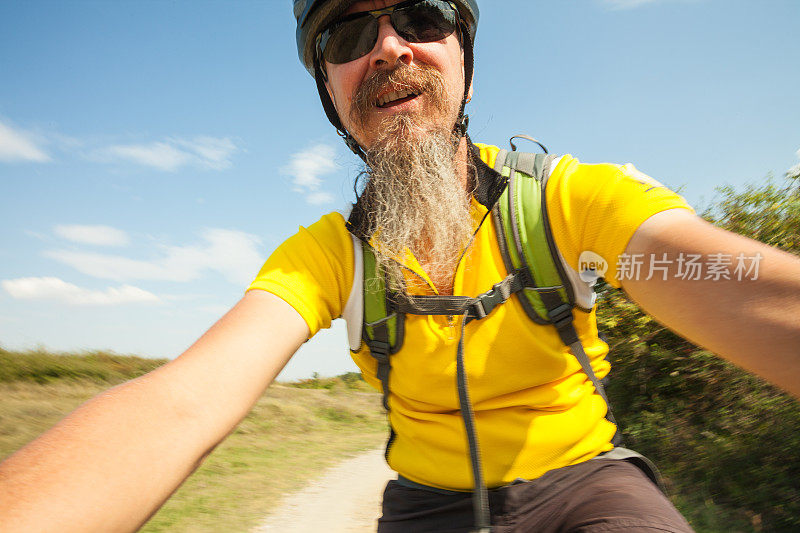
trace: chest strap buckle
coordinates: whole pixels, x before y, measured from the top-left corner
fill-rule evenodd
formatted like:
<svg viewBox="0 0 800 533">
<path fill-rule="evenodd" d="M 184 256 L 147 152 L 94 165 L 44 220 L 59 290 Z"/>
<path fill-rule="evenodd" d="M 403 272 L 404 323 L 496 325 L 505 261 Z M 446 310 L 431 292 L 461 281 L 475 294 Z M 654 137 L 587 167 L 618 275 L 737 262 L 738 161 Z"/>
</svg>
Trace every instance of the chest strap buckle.
<svg viewBox="0 0 800 533">
<path fill-rule="evenodd" d="M 479 320 L 485 318 L 497 306 L 505 302 L 516 292 L 522 289 L 524 285 L 518 272 L 513 272 L 501 281 L 493 285 L 491 289 L 476 297 L 474 302 L 469 306 L 469 317 Z"/>
</svg>

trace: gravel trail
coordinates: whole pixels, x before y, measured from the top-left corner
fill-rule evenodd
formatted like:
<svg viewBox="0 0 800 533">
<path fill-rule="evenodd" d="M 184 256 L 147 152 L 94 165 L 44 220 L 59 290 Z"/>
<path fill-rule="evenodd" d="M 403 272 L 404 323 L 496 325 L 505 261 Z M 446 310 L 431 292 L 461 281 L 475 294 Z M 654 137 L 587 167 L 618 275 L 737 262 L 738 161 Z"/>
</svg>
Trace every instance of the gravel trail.
<svg viewBox="0 0 800 533">
<path fill-rule="evenodd" d="M 350 458 L 323 472 L 319 478 L 315 479 L 306 487 L 286 496 L 279 507 L 252 533 L 285 533 L 324 532 L 329 533 L 374 532 L 380 512 L 381 497 L 386 483 L 395 475 L 385 463 L 383 454 L 384 450 L 380 448 Z"/>
</svg>

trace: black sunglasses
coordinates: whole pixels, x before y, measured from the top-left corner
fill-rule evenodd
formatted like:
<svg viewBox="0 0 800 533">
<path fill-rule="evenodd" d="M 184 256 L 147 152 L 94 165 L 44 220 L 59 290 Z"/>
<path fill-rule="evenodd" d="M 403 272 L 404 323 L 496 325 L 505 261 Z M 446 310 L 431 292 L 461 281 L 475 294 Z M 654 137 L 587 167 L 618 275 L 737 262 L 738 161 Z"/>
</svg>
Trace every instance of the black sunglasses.
<svg viewBox="0 0 800 533">
<path fill-rule="evenodd" d="M 389 15 L 391 24 L 399 36 L 408 42 L 418 43 L 439 41 L 454 33 L 458 26 L 458 10 L 452 2 L 441 0 L 408 0 L 383 9 L 355 13 L 344 17 L 326 28 L 317 38 L 318 56 L 331 64 L 343 64 L 364 56 L 372 50 L 377 42 L 380 16 Z"/>
</svg>

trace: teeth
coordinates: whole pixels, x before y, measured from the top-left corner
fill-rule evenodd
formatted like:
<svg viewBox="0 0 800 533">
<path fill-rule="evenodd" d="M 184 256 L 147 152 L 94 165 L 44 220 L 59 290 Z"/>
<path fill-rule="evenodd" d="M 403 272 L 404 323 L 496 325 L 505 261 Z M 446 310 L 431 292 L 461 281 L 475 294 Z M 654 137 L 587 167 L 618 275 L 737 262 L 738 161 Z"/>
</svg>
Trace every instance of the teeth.
<svg viewBox="0 0 800 533">
<path fill-rule="evenodd" d="M 378 106 L 383 106 L 388 103 L 400 99 L 405 98 L 411 95 L 416 95 L 413 92 L 404 90 L 390 92 L 384 95 L 378 99 Z"/>
</svg>

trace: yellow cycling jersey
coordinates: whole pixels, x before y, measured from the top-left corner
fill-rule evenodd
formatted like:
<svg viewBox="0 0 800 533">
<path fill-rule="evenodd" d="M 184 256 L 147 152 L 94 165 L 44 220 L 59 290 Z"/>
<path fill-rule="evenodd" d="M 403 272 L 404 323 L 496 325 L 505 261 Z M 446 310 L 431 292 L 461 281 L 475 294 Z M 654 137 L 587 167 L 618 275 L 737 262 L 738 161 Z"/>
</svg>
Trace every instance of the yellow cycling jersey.
<svg viewBox="0 0 800 533">
<path fill-rule="evenodd" d="M 606 406 L 553 326 L 535 324 L 530 320 L 516 297 L 512 297 L 483 320 L 470 322 L 464 331 L 465 363 L 486 484 L 490 487 L 505 485 L 518 478 L 535 479 L 549 470 L 582 462 L 610 449 L 615 427 L 605 419 Z M 406 315 L 403 347 L 391 357 L 389 420 L 394 433 L 387 455 L 389 465 L 406 478 L 432 487 L 454 490 L 471 490 L 473 485 L 467 438 L 460 413 L 456 381 L 456 353 L 462 317 Z M 651 215 L 672 208 L 690 208 L 682 198 L 629 165 L 583 164 L 567 155 L 555 161 L 546 189 L 546 204 L 555 243 L 563 262 L 577 272 L 580 253 L 590 250 L 607 261 L 606 281 L 617 287 L 616 264 L 636 229 Z M 285 300 L 304 318 L 312 335 L 343 315 L 349 300 L 362 294 L 351 294 L 355 270 L 353 240 L 340 213 L 330 213 L 285 241 L 268 259 L 249 289 L 267 290 Z M 503 191 L 504 179 L 491 168 L 499 148 L 475 144 L 478 187 L 472 202 L 477 234 L 455 271 L 453 295 L 478 296 L 507 275 L 492 217 L 483 217 Z M 607 346 L 598 336 L 594 311 L 574 310 L 575 326 L 598 379 L 608 374 Z M 350 349 L 367 382 L 380 391 L 375 361 L 364 344 Z M 428 278 L 410 253 L 405 261 L 416 280 Z M 415 294 L 434 294 L 433 286 L 409 282 L 409 291 Z"/>
</svg>

